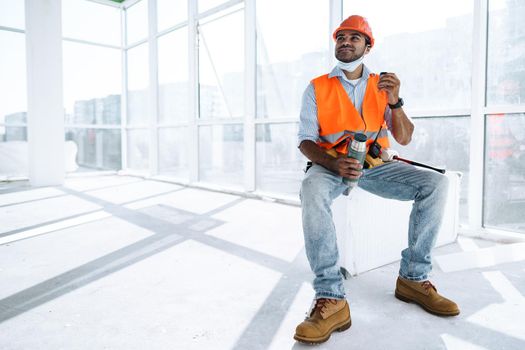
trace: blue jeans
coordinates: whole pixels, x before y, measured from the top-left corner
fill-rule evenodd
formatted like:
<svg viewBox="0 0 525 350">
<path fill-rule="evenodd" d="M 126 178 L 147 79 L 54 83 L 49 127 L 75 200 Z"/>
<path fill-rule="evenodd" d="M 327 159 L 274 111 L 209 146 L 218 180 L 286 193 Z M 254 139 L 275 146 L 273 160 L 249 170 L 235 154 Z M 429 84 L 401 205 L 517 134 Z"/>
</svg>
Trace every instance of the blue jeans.
<svg viewBox="0 0 525 350">
<path fill-rule="evenodd" d="M 426 280 L 431 269 L 431 250 L 434 245 L 442 219 L 449 180 L 443 175 L 434 171 L 424 170 L 405 163 L 393 161 L 371 169 L 365 169 L 357 185 L 369 192 L 385 198 L 414 202 L 409 220 L 408 241 L 408 248 L 401 252 L 402 257 L 400 265 L 399 275 L 406 279 L 417 281 Z M 343 183 L 343 178 L 315 163 L 307 172 L 302 182 L 301 191 L 302 216 L 306 253 L 311 268 L 315 275 L 313 286 L 316 293 L 315 298 L 330 298 L 341 299 L 345 298 L 343 279 L 338 263 L 338 251 L 335 228 L 332 217 L 331 203 L 349 187 Z"/>
</svg>

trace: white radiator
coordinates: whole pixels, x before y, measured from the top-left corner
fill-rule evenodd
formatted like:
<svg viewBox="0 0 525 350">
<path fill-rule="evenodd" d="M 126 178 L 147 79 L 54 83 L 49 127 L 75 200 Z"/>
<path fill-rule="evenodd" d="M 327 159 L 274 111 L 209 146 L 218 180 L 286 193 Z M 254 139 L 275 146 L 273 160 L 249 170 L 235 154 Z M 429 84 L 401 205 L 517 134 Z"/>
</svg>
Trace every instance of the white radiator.
<svg viewBox="0 0 525 350">
<path fill-rule="evenodd" d="M 408 246 L 408 224 L 413 201 L 400 201 L 382 198 L 356 187 L 351 191 L 349 196 L 341 196 L 336 199 L 332 206 L 333 217 L 336 228 L 340 259 L 340 266 L 353 276 L 358 274 L 401 259 L 401 251 Z M 436 246 L 444 245 L 455 241 L 457 236 L 459 208 L 459 199 L 461 172 L 447 171 L 445 175 L 449 178 L 449 187 L 443 222 L 437 238 Z"/>
</svg>

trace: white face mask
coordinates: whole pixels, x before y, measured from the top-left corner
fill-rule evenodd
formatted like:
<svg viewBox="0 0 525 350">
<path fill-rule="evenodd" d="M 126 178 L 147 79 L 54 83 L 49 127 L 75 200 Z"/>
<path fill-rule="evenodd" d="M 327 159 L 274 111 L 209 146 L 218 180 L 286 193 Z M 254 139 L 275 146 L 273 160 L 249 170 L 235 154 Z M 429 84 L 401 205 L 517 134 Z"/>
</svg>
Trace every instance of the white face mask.
<svg viewBox="0 0 525 350">
<path fill-rule="evenodd" d="M 337 60 L 337 67 L 338 67 L 343 70 L 350 72 L 352 72 L 356 70 L 361 63 L 363 63 L 365 54 L 364 56 L 364 53 L 361 57 L 354 61 L 348 63 Z"/>
</svg>

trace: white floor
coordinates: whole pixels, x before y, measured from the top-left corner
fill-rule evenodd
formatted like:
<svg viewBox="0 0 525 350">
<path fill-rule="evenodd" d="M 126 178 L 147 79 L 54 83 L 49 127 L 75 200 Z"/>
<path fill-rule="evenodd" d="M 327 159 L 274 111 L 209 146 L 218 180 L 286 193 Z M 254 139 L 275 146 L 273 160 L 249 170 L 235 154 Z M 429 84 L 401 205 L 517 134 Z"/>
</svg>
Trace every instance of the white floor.
<svg viewBox="0 0 525 350">
<path fill-rule="evenodd" d="M 292 339 L 295 327 L 303 319 L 312 299 L 311 274 L 304 252 L 299 207 L 290 206 L 130 177 L 102 176 L 69 179 L 65 186 L 33 189 L 22 183 L 1 184 L 0 196 L 0 349 L 307 349 Z M 393 295 L 398 262 L 345 281 L 354 324 L 347 332 L 335 334 L 321 349 L 525 349 L 525 261 L 523 244 L 503 245 L 460 237 L 459 242 L 436 250 L 433 279 L 439 291 L 458 302 L 463 313 L 456 318 L 441 318 L 426 313 L 416 306 L 398 301 Z"/>
</svg>

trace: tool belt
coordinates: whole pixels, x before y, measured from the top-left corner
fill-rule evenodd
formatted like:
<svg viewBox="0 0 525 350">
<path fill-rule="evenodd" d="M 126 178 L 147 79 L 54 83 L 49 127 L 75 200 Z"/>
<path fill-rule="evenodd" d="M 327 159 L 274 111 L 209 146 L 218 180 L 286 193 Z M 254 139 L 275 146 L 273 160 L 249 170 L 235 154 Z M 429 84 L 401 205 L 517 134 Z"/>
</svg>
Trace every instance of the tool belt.
<svg viewBox="0 0 525 350">
<path fill-rule="evenodd" d="M 373 152 L 370 147 L 367 153 L 363 167 L 365 169 L 369 169 L 383 164 L 384 163 L 382 159 L 377 155 L 375 158 Z M 326 153 L 330 155 L 335 158 L 344 157 L 346 157 L 346 155 L 341 153 L 336 152 L 334 148 L 326 150 Z"/>
</svg>

